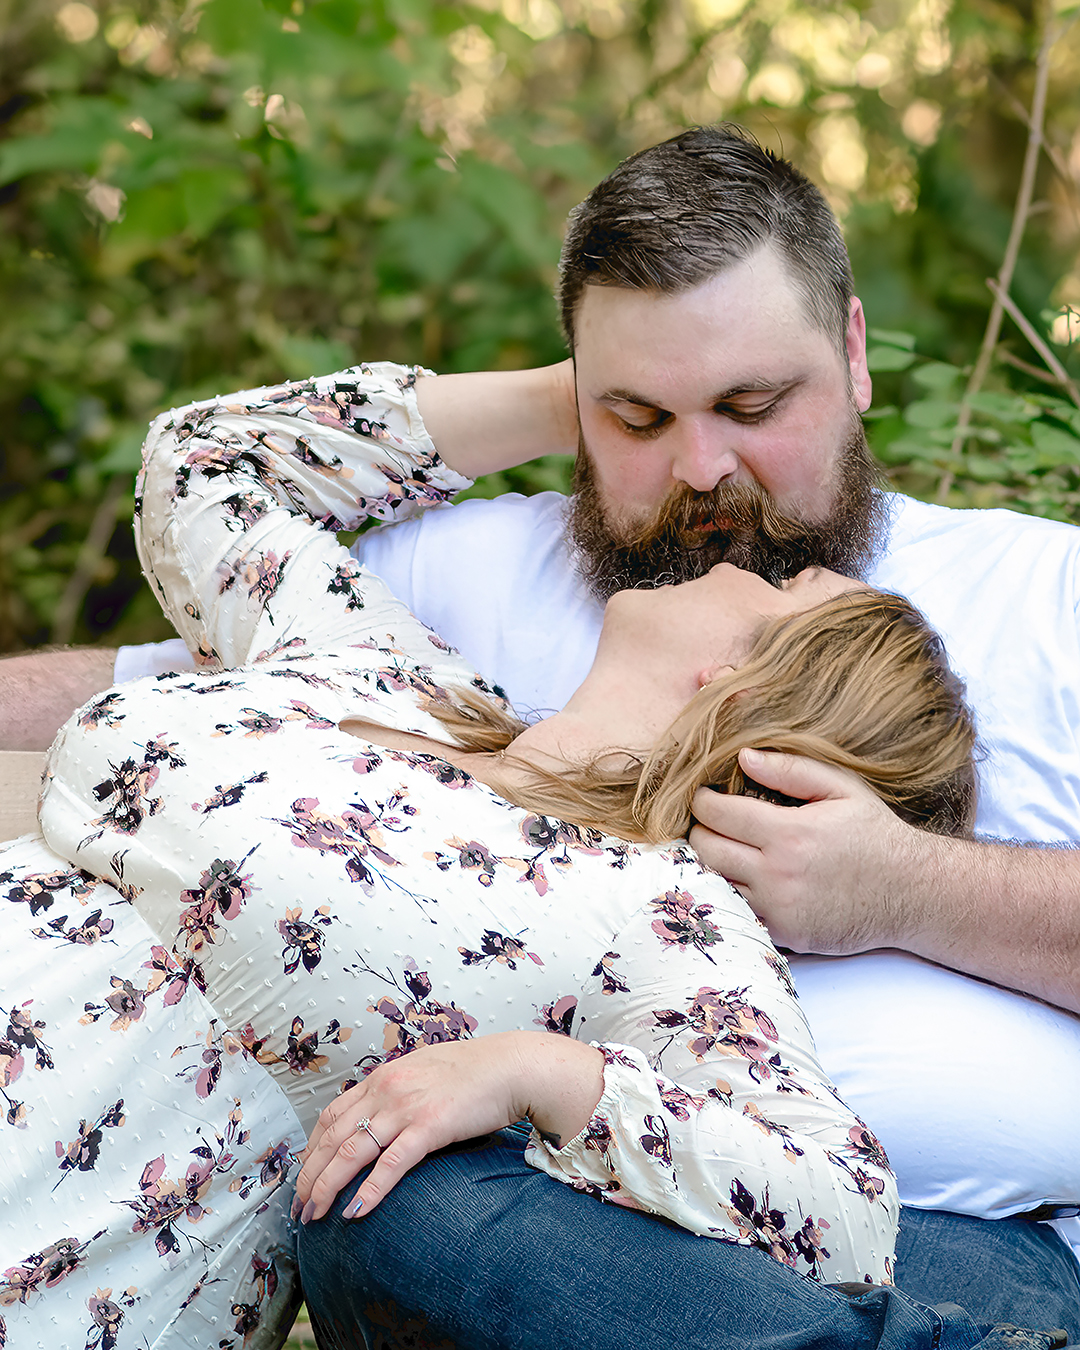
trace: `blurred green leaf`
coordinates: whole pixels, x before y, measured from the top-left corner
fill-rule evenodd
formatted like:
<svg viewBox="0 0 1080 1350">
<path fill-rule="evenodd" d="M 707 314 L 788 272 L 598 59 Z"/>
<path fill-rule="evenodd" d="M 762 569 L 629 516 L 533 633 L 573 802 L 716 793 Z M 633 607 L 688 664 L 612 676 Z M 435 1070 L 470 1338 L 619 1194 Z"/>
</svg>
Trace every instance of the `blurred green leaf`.
<svg viewBox="0 0 1080 1350">
<path fill-rule="evenodd" d="M 959 412 L 959 404 L 953 401 L 937 399 L 920 399 L 909 404 L 904 411 L 904 419 L 911 426 L 928 429 L 941 429 L 955 425 Z"/>
<path fill-rule="evenodd" d="M 1059 427 L 1041 422 L 1033 422 L 1031 426 L 1032 441 L 1037 450 L 1055 464 L 1080 464 L 1080 437 L 1072 434 Z"/>
<path fill-rule="evenodd" d="M 867 352 L 867 366 L 872 373 L 902 371 L 910 367 L 917 359 L 914 352 L 906 350 L 893 346 L 871 346 Z"/>
<path fill-rule="evenodd" d="M 916 344 L 916 337 L 912 334 L 907 332 L 887 330 L 872 327 L 867 330 L 867 337 L 876 343 L 901 349 L 910 352 L 914 351 Z"/>
<path fill-rule="evenodd" d="M 919 386 L 941 397 L 955 392 L 957 384 L 963 377 L 964 373 L 957 367 L 947 363 L 931 361 L 912 370 L 911 378 Z"/>
<path fill-rule="evenodd" d="M 1018 422 L 1027 422 L 1039 416 L 1040 410 L 1038 406 L 1020 396 L 994 391 L 983 391 L 973 395 L 967 400 L 973 411 L 985 414 L 1003 421 Z"/>
</svg>

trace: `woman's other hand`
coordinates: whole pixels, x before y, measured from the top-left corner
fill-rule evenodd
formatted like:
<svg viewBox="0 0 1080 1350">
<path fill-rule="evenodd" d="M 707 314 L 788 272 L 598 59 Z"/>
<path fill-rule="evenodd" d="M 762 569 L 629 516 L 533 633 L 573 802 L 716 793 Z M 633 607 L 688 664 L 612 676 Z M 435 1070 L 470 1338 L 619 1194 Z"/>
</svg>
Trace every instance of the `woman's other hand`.
<svg viewBox="0 0 1080 1350">
<path fill-rule="evenodd" d="M 325 1216 L 339 1191 L 363 1169 L 376 1163 L 356 1194 L 345 1217 L 361 1215 L 372 1210 L 411 1168 L 442 1147 L 493 1132 L 526 1117 L 556 1146 L 573 1138 L 588 1122 L 603 1090 L 603 1057 L 599 1050 L 564 1036 L 547 1033 L 516 1031 L 422 1047 L 377 1067 L 363 1081 L 339 1096 L 322 1112 L 307 1144 L 293 1211 L 305 1222 Z"/>
</svg>

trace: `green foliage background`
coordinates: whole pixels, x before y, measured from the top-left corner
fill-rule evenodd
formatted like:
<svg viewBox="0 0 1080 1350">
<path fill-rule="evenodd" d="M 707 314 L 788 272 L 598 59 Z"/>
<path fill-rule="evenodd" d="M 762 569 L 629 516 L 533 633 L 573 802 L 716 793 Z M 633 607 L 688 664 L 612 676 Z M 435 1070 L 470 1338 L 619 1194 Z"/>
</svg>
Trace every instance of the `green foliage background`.
<svg viewBox="0 0 1080 1350">
<path fill-rule="evenodd" d="M 140 440 L 152 415 L 179 401 L 382 357 L 421 361 L 442 371 L 548 363 L 564 355 L 551 295 L 564 213 L 624 154 L 698 121 L 739 120 L 818 179 L 843 217 L 871 326 L 878 397 L 870 422 L 872 442 L 895 484 L 956 505 L 1000 505 L 1080 521 L 1080 412 L 1064 388 L 1038 376 L 1043 361 L 1009 320 L 964 451 L 950 449 L 966 372 L 978 348 L 1009 226 L 1027 132 L 1035 53 L 1043 23 L 1058 25 L 1036 199 L 1011 294 L 1072 375 L 1080 375 L 1070 306 L 1080 306 L 1080 46 L 1067 9 L 1024 0 L 478 0 L 468 5 L 436 0 L 0 0 L 0 447 L 0 651 L 45 641 L 132 641 L 168 633 L 138 573 L 127 522 Z M 481 493 L 565 485 L 567 462 L 554 459 L 478 484 Z"/>
</svg>

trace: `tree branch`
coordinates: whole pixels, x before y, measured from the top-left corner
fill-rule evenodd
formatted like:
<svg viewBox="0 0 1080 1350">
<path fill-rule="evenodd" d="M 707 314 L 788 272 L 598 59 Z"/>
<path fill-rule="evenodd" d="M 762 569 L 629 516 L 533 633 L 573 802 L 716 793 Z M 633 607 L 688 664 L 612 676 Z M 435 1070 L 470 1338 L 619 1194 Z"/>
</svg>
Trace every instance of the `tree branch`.
<svg viewBox="0 0 1080 1350">
<path fill-rule="evenodd" d="M 987 279 L 986 283 L 997 301 L 1012 318 L 1033 348 L 1037 351 L 1058 383 L 1065 388 L 1073 402 L 1080 408 L 1080 390 L 1071 378 L 1063 365 L 1016 304 L 994 279 Z"/>
<path fill-rule="evenodd" d="M 1036 62 L 1035 84 L 1028 124 L 1028 140 L 1008 240 L 993 292 L 994 299 L 980 349 L 963 397 L 950 455 L 954 457 L 962 453 L 967 440 L 971 419 L 970 398 L 980 390 L 990 369 L 1000 333 L 1004 310 L 1001 297 L 1009 291 L 1030 210 L 1040 149 L 1042 148 L 1051 51 L 1056 37 L 1047 1 L 1040 5 L 1043 18 L 1043 33 Z M 953 476 L 951 472 L 943 476 L 937 499 L 943 500 L 951 486 Z"/>
<path fill-rule="evenodd" d="M 71 641 L 80 608 L 109 544 L 116 521 L 121 497 L 129 480 L 128 475 L 116 474 L 111 479 L 95 512 L 75 565 L 55 609 L 52 630 L 52 643 L 64 645 Z"/>
</svg>

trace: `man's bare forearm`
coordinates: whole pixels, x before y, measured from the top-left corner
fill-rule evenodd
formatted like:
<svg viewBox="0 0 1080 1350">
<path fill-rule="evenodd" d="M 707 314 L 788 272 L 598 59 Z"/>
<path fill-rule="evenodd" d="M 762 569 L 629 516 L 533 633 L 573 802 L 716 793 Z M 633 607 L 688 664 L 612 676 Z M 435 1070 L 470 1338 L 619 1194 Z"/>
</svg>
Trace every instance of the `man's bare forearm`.
<svg viewBox="0 0 1080 1350">
<path fill-rule="evenodd" d="M 954 969 L 1032 994 L 1053 1004 L 1080 1013 L 1080 851 L 1068 848 L 979 843 L 929 837 L 915 841 L 919 847 L 894 880 L 906 882 L 907 895 L 897 894 L 895 906 L 899 920 L 896 946 Z"/>
<path fill-rule="evenodd" d="M 0 659 L 0 750 L 45 750 L 73 711 L 94 695 L 112 684 L 116 649 L 95 647 L 30 652 Z"/>
</svg>

